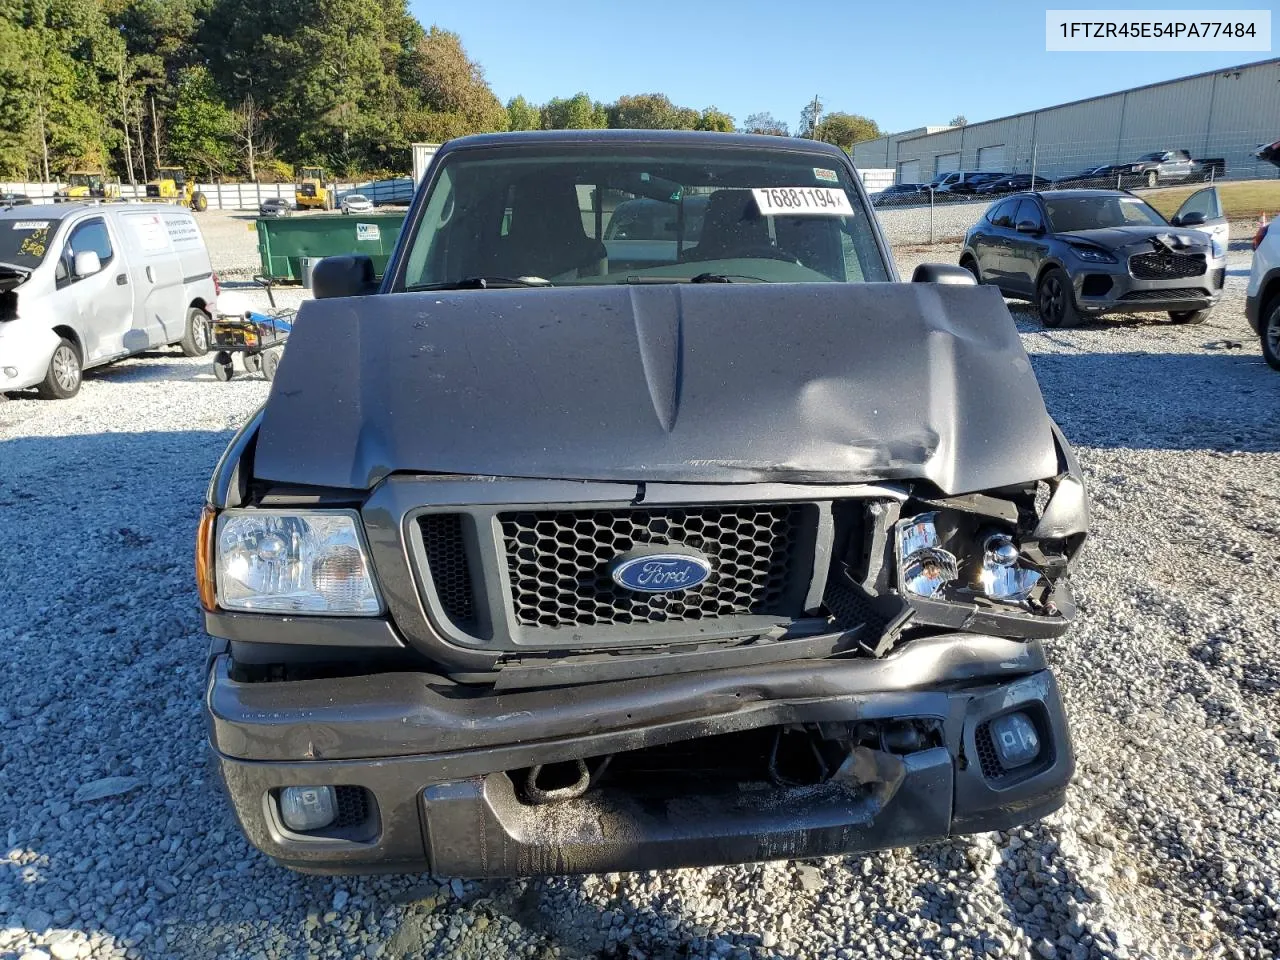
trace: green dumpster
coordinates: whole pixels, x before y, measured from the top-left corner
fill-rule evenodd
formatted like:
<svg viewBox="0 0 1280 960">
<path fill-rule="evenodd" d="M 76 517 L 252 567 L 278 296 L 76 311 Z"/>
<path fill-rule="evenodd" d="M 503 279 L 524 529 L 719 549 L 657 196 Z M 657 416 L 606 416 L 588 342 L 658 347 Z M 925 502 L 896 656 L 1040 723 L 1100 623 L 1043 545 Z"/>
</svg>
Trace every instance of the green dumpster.
<svg viewBox="0 0 1280 960">
<path fill-rule="evenodd" d="M 405 213 L 361 215 L 318 215 L 281 218 L 258 218 L 256 224 L 262 274 L 278 282 L 301 282 L 303 274 L 301 258 L 349 254 L 366 254 L 372 258 L 375 274 L 381 276 L 402 229 Z"/>
</svg>

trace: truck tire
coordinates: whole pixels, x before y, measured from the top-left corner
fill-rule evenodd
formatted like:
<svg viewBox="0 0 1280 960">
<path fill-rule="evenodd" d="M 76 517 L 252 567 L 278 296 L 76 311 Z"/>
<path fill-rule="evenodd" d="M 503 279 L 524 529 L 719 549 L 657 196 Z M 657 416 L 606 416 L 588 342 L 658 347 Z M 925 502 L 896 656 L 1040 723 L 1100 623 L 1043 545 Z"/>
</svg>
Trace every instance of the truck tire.
<svg viewBox="0 0 1280 960">
<path fill-rule="evenodd" d="M 1035 301 L 1039 317 L 1045 328 L 1068 328 L 1077 326 L 1080 321 L 1080 316 L 1076 308 L 1070 278 L 1062 268 L 1053 267 L 1044 274 L 1037 285 L 1036 297 Z"/>
<path fill-rule="evenodd" d="M 197 191 L 192 195 L 191 208 L 197 212 L 203 212 L 207 210 L 208 206 L 208 201 L 206 196 L 203 192 Z"/>
<path fill-rule="evenodd" d="M 201 357 L 208 353 L 210 342 L 210 316 L 198 307 L 193 307 L 188 310 L 184 334 L 180 344 L 183 355 L 189 357 Z"/>
<path fill-rule="evenodd" d="M 1146 183 L 1148 187 L 1153 188 L 1158 185 L 1158 172 L 1153 170 L 1146 173 Z"/>
<path fill-rule="evenodd" d="M 281 351 L 278 349 L 271 349 L 264 353 L 262 359 L 262 375 L 268 382 L 273 381 L 280 361 L 280 355 Z"/>
<path fill-rule="evenodd" d="M 1208 320 L 1213 311 L 1211 307 L 1206 309 L 1187 311 L 1170 311 L 1169 314 L 1171 321 L 1177 324 L 1201 324 Z"/>
<path fill-rule="evenodd" d="M 45 399 L 68 399 L 78 394 L 82 381 L 82 363 L 79 350 L 72 341 L 62 337 L 52 356 L 45 377 L 36 388 L 38 395 Z"/>
<path fill-rule="evenodd" d="M 234 374 L 233 360 L 231 354 L 225 351 L 219 351 L 214 358 L 214 374 L 216 379 L 223 382 L 230 381 Z"/>
</svg>

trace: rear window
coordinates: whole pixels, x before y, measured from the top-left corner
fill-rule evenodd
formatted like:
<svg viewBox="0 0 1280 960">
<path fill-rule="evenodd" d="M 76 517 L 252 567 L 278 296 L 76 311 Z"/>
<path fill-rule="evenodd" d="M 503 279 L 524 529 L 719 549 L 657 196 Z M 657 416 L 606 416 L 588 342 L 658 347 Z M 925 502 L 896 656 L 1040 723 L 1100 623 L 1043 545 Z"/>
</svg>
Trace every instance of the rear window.
<svg viewBox="0 0 1280 960">
<path fill-rule="evenodd" d="M 7 264 L 29 269 L 39 266 L 47 254 L 50 242 L 60 225 L 61 219 L 44 217 L 0 219 L 0 265 Z"/>
</svg>

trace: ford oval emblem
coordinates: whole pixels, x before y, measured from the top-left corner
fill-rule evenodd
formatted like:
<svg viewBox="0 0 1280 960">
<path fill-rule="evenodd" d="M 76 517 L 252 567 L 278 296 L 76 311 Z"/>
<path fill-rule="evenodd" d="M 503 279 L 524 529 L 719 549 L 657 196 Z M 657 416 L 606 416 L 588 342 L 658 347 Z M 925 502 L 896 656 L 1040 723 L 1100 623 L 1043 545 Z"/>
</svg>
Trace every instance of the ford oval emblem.
<svg viewBox="0 0 1280 960">
<path fill-rule="evenodd" d="M 706 581 L 712 571 L 711 565 L 705 556 L 692 550 L 685 552 L 631 551 L 616 558 L 611 567 L 611 579 L 626 590 L 644 593 L 663 593 L 690 589 Z"/>
</svg>

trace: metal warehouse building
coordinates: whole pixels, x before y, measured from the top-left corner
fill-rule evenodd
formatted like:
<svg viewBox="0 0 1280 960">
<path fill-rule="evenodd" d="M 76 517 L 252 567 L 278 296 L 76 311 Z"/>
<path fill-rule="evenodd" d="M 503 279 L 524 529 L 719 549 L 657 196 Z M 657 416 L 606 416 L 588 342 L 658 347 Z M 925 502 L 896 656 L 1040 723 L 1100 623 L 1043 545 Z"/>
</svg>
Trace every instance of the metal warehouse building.
<svg viewBox="0 0 1280 960">
<path fill-rule="evenodd" d="M 852 156 L 859 168 L 887 168 L 897 171 L 897 182 L 927 182 L 939 173 L 955 170 L 997 170 L 1055 176 L 1133 159 L 1146 152 L 1167 149 L 1186 149 L 1196 158 L 1225 158 L 1228 177 L 1277 177 L 1277 168 L 1252 156 L 1258 145 L 1280 138 L 1280 58 L 1195 75 L 960 127 L 924 127 L 854 144 Z"/>
</svg>

